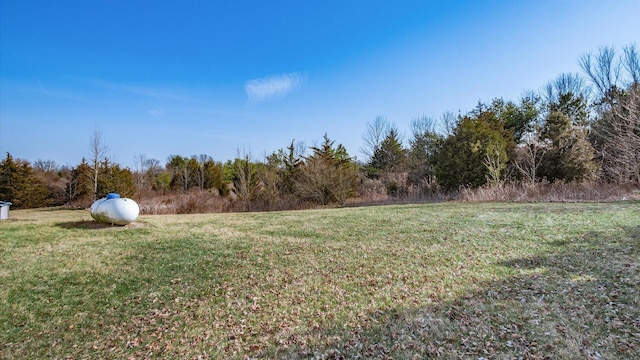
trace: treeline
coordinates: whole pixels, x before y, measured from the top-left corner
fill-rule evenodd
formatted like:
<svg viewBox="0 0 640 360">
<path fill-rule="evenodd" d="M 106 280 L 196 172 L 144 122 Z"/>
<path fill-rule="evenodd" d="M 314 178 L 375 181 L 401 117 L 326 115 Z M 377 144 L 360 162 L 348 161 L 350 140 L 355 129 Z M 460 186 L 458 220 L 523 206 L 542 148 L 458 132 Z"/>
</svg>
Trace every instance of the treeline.
<svg viewBox="0 0 640 360">
<path fill-rule="evenodd" d="M 136 170 L 122 168 L 119 164 L 110 162 L 108 158 L 93 163 L 83 158 L 78 166 L 70 169 L 56 167 L 55 162 L 38 160 L 33 168 L 28 162 L 13 158 L 9 152 L 0 164 L 0 197 L 10 200 L 16 208 L 25 208 L 67 204 L 84 207 L 111 192 L 116 192 L 123 196 L 142 200 L 168 195 L 197 193 L 201 197 L 215 197 L 227 199 L 231 203 L 239 204 L 232 209 L 246 210 L 254 209 L 256 203 L 269 207 L 286 208 L 337 203 L 344 203 L 346 199 L 356 197 L 359 184 L 358 167 L 342 145 L 336 145 L 326 134 L 321 145 L 310 148 L 311 154 L 304 157 L 293 141 L 286 151 L 282 149 L 268 156 L 264 162 L 254 162 L 248 154 L 225 163 L 216 162 L 208 155 L 187 157 L 172 155 L 163 167 L 157 159 L 148 159 L 140 155 L 136 160 Z"/>
<path fill-rule="evenodd" d="M 425 116 L 411 120 L 409 137 L 403 136 L 395 124 L 380 116 L 367 125 L 362 140 L 366 160 L 358 162 L 341 144 L 336 145 L 325 133 L 322 143 L 308 148 L 295 141 L 257 161 L 247 154 L 239 154 L 233 161 L 217 162 L 207 155 L 190 156 L 171 155 L 163 166 L 159 160 L 138 156 L 133 170 L 109 161 L 99 133 L 95 133 L 90 142 L 91 156 L 73 168 L 58 167 L 52 160 L 37 160 L 33 166 L 8 154 L 0 164 L 0 199 L 11 202 L 19 208 L 67 204 L 86 206 L 111 191 L 143 201 L 164 196 L 165 206 L 175 200 L 175 195 L 190 194 L 190 204 L 183 206 L 181 212 L 207 211 L 200 203 L 217 199 L 223 208 L 233 210 L 280 209 L 344 203 L 349 199 L 359 197 L 363 202 L 392 198 L 427 198 L 454 196 L 461 189 L 498 188 L 507 184 L 535 186 L 558 183 L 594 183 L 638 186 L 640 179 L 640 58 L 634 45 L 628 45 L 618 55 L 612 47 L 603 47 L 596 52 L 583 55 L 579 62 L 584 74 L 561 74 L 538 92 L 529 92 L 516 101 L 497 98 L 487 103 L 480 102 L 473 110 L 465 114 L 446 113 L 439 120 Z"/>
</svg>

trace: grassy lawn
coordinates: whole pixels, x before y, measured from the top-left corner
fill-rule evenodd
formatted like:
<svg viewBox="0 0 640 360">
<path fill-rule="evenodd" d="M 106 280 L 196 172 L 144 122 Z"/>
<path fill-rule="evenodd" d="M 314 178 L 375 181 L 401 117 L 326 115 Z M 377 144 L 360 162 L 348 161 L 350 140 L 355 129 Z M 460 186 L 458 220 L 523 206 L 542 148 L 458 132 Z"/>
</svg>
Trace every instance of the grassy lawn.
<svg viewBox="0 0 640 360">
<path fill-rule="evenodd" d="M 471 204 L 449 203 L 267 213 L 143 216 L 127 227 L 102 226 L 91 221 L 88 211 L 55 209 L 11 211 L 11 220 L 0 222 L 0 358 L 357 358 L 513 358 L 640 358 L 640 202 L 598 204 Z"/>
</svg>

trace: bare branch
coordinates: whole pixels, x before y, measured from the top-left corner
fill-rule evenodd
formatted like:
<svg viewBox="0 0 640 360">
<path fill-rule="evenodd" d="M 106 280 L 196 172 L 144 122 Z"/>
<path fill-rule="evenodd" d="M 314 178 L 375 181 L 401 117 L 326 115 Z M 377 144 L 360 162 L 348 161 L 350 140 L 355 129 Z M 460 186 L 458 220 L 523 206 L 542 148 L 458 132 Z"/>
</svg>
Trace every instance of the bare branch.
<svg viewBox="0 0 640 360">
<path fill-rule="evenodd" d="M 435 123 L 436 123 L 434 118 L 424 115 L 420 117 L 412 119 L 411 124 L 411 128 L 413 137 L 415 138 L 426 133 L 431 133 L 435 131 Z"/>
<path fill-rule="evenodd" d="M 519 146 L 516 150 L 516 157 L 514 164 L 523 176 L 532 184 L 533 184 L 537 181 L 538 171 L 541 165 L 543 157 L 547 150 L 545 144 L 540 141 L 539 136 L 537 132 L 527 133 L 524 139 L 524 143 Z"/>
<path fill-rule="evenodd" d="M 379 148 L 382 142 L 389 132 L 391 128 L 391 126 L 385 117 L 377 116 L 374 121 L 367 124 L 365 132 L 362 138 L 364 145 L 361 149 L 362 153 L 368 158 L 371 158 L 378 147 Z"/>
<path fill-rule="evenodd" d="M 93 171 L 93 201 L 97 200 L 97 193 L 98 177 L 101 159 L 105 159 L 108 151 L 108 147 L 103 143 L 102 136 L 103 134 L 101 129 L 94 129 L 92 136 L 90 138 L 89 148 L 91 157 L 91 163 Z"/>
<path fill-rule="evenodd" d="M 441 125 L 443 132 L 444 130 L 445 135 L 449 135 L 453 134 L 453 132 L 458 123 L 459 119 L 459 117 L 455 115 L 452 111 L 448 111 L 444 113 L 443 113 L 441 117 Z"/>
<path fill-rule="evenodd" d="M 584 72 L 585 72 L 596 88 L 601 98 L 607 98 L 610 90 L 618 85 L 619 76 L 621 67 L 620 62 L 616 62 L 615 51 L 613 47 L 601 47 L 597 55 L 593 55 L 592 53 L 587 53 L 580 58 L 579 63 Z"/>
<path fill-rule="evenodd" d="M 623 65 L 625 69 L 630 77 L 633 85 L 640 84 L 640 57 L 636 49 L 635 44 L 624 47 L 624 58 Z"/>
</svg>

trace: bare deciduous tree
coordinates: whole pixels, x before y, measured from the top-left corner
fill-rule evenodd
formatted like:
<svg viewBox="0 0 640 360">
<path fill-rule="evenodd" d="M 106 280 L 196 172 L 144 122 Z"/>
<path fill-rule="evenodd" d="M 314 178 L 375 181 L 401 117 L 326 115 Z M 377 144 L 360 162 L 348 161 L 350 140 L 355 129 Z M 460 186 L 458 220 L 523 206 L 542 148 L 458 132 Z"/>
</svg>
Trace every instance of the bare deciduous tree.
<svg viewBox="0 0 640 360">
<path fill-rule="evenodd" d="M 603 141 L 602 145 L 599 149 L 602 160 L 603 169 L 612 180 L 623 183 L 640 183 L 640 87 L 636 86 L 631 88 L 625 96 L 620 99 L 616 107 L 611 111 L 604 114 L 604 118 L 594 130 Z"/>
<path fill-rule="evenodd" d="M 46 159 L 48 160 L 37 159 L 34 163 L 34 169 L 43 171 L 44 172 L 51 172 L 56 171 L 58 167 L 55 161 L 54 160 Z"/>
<path fill-rule="evenodd" d="M 145 154 L 138 154 L 134 156 L 134 171 L 135 169 L 134 177 L 134 181 L 138 195 L 144 190 L 146 177 L 146 171 L 147 159 Z"/>
<path fill-rule="evenodd" d="M 160 160 L 156 159 L 146 159 L 145 162 L 144 167 L 146 170 L 144 175 L 146 179 L 147 188 L 150 189 L 162 190 L 166 190 L 169 184 L 162 181 L 162 173 L 168 175 L 164 170 L 160 163 Z"/>
<path fill-rule="evenodd" d="M 201 154 L 196 157 L 198 165 L 197 180 L 199 189 L 204 191 L 206 178 L 206 173 L 205 166 L 207 162 L 212 162 L 213 160 L 211 156 L 205 154 Z"/>
<path fill-rule="evenodd" d="M 236 159 L 234 165 L 234 177 L 233 182 L 234 192 L 237 196 L 239 200 L 243 201 L 247 210 L 249 206 L 249 202 L 255 197 L 259 182 L 256 166 L 251 159 L 251 154 L 244 150 L 243 149 L 242 156 L 238 148 Z"/>
<path fill-rule="evenodd" d="M 537 180 L 538 175 L 537 173 L 540 166 L 546 150 L 545 144 L 540 142 L 539 136 L 537 132 L 526 134 L 524 141 L 516 150 L 516 158 L 514 162 L 515 166 L 526 180 L 534 185 Z"/>
<path fill-rule="evenodd" d="M 635 44 L 625 46 L 624 51 L 624 59 L 623 66 L 631 80 L 633 84 L 640 84 L 640 57 L 636 49 Z"/>
<path fill-rule="evenodd" d="M 455 115 L 453 112 L 449 111 L 442 113 L 441 120 L 441 126 L 443 131 L 446 136 L 453 134 L 453 132 L 457 125 L 459 121 L 460 117 Z"/>
<path fill-rule="evenodd" d="M 417 118 L 412 119 L 411 124 L 410 124 L 413 137 L 415 138 L 426 133 L 431 133 L 435 132 L 435 124 L 436 122 L 434 118 L 424 115 Z"/>
<path fill-rule="evenodd" d="M 562 73 L 553 80 L 547 83 L 544 88 L 544 99 L 549 104 L 558 102 L 562 95 L 572 94 L 576 96 L 581 96 L 587 101 L 590 97 L 590 90 L 582 77 L 577 73 L 572 74 L 570 73 Z"/>
<path fill-rule="evenodd" d="M 362 138 L 364 145 L 361 149 L 361 152 L 366 156 L 367 160 L 371 158 L 375 152 L 380 146 L 383 141 L 389 132 L 391 128 L 390 124 L 385 117 L 377 116 L 374 121 L 367 124 L 365 132 Z"/>
<path fill-rule="evenodd" d="M 583 70 L 598 92 L 601 100 L 612 106 L 614 105 L 618 94 L 615 90 L 620 90 L 625 89 L 640 83 L 640 57 L 636 49 L 635 45 L 628 45 L 623 48 L 623 55 L 617 56 L 613 47 L 600 47 L 598 54 L 587 53 L 580 58 L 580 65 Z"/>
<path fill-rule="evenodd" d="M 93 172 L 93 177 L 92 181 L 93 189 L 93 201 L 95 201 L 97 196 L 98 177 L 100 168 L 100 162 L 104 157 L 105 161 L 108 150 L 108 148 L 103 142 L 102 136 L 103 134 L 101 129 L 94 129 L 93 133 L 90 139 L 89 148 L 91 157 L 91 164 Z"/>
<path fill-rule="evenodd" d="M 620 63 L 616 59 L 614 47 L 600 47 L 597 56 L 590 53 L 585 54 L 580 58 L 579 63 L 582 69 L 593 83 L 601 98 L 606 99 L 608 98 L 609 91 L 616 86 L 618 86 L 618 81 L 620 73 Z"/>
<path fill-rule="evenodd" d="M 600 99 L 596 104 L 599 117 L 593 128 L 592 139 L 601 161 L 604 174 L 608 180 L 624 183 L 635 183 L 640 182 L 640 57 L 634 44 L 624 47 L 622 56 L 616 56 L 613 47 L 601 47 L 597 55 L 587 54 L 582 56 L 580 63 L 582 68 L 599 93 Z"/>
<path fill-rule="evenodd" d="M 488 183 L 492 186 L 501 186 L 502 172 L 506 166 L 506 154 L 503 148 L 494 143 L 490 143 L 487 147 L 484 162 L 485 167 L 487 170 L 487 179 Z"/>
</svg>

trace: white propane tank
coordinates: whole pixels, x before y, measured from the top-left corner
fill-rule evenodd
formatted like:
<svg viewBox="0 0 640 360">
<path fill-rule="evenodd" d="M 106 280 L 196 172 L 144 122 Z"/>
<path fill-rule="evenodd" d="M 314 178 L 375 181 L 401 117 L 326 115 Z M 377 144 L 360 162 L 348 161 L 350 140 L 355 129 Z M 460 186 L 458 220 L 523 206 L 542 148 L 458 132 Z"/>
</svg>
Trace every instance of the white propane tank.
<svg viewBox="0 0 640 360">
<path fill-rule="evenodd" d="M 120 198 L 120 195 L 116 193 L 110 193 L 104 198 L 98 200 L 93 203 L 90 208 L 90 213 L 93 219 L 99 222 L 120 225 L 126 225 L 136 220 L 139 214 L 139 206 L 134 200 L 127 198 Z"/>
</svg>

